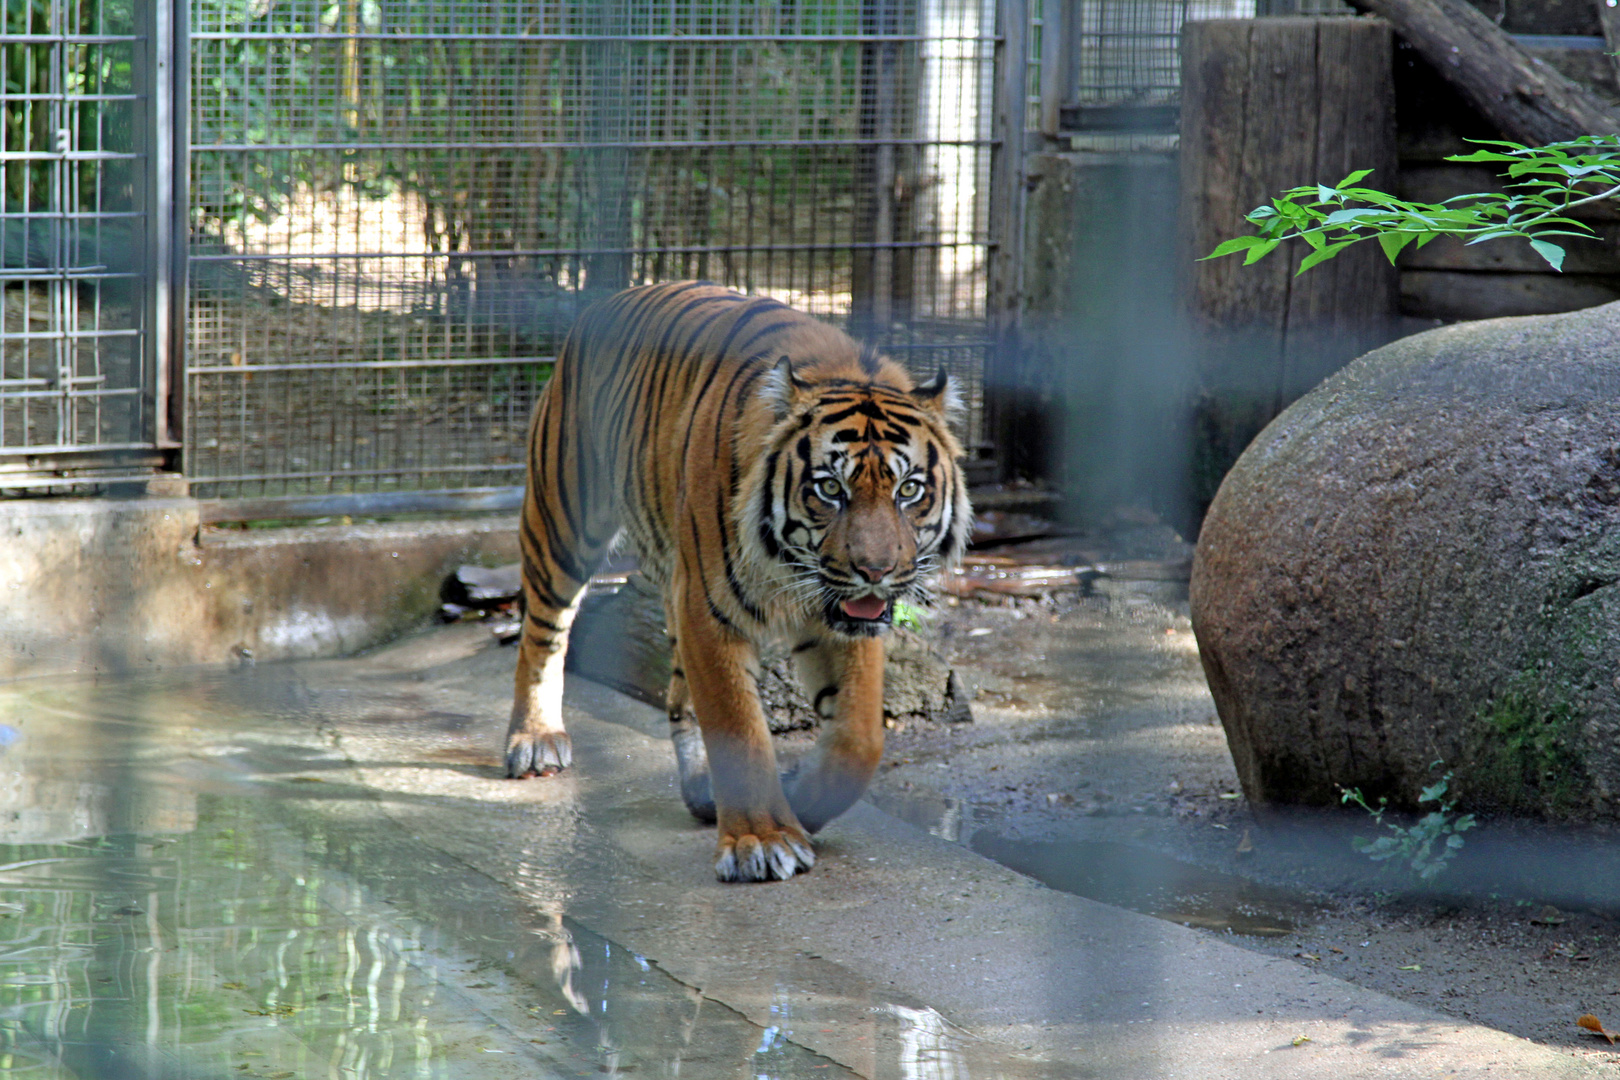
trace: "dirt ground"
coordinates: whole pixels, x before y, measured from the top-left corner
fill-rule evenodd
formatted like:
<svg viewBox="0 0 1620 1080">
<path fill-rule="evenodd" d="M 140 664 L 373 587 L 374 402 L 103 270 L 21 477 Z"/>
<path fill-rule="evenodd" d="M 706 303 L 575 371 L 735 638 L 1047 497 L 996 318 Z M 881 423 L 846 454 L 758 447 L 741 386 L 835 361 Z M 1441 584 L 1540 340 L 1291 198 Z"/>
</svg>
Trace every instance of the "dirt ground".
<svg viewBox="0 0 1620 1080">
<path fill-rule="evenodd" d="M 1460 858 L 1426 890 L 1401 867 L 1372 863 L 1350 846 L 1353 835 L 1379 835 L 1365 812 L 1349 809 L 1284 815 L 1256 813 L 1243 798 L 1203 679 L 1188 616 L 1185 582 L 1162 568 L 1185 565 L 1185 552 L 1160 544 L 1160 550 L 1127 552 L 1117 571 L 1034 598 L 952 599 L 932 617 L 931 632 L 972 691 L 973 724 L 913 722 L 890 732 L 888 754 L 870 796 L 880 807 L 1062 888 L 1221 933 L 1240 946 L 1305 962 L 1327 974 L 1568 1051 L 1573 1056 L 1620 1065 L 1620 1049 L 1576 1026 L 1584 1013 L 1620 1029 L 1620 893 L 1573 900 L 1539 864 L 1511 865 L 1512 852 L 1556 852 L 1558 844 L 1613 846 L 1614 835 L 1557 833 L 1528 823 L 1486 820 L 1469 836 Z M 1470 857 L 1487 850 L 1510 855 L 1500 868 Z"/>
</svg>

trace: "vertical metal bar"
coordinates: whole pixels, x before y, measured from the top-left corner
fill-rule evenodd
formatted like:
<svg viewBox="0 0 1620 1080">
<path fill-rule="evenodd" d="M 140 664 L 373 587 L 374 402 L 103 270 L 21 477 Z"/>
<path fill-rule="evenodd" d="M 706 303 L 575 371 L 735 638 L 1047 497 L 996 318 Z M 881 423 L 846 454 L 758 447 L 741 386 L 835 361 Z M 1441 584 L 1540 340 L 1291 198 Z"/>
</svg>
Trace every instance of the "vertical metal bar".
<svg viewBox="0 0 1620 1080">
<path fill-rule="evenodd" d="M 60 38 L 66 34 L 65 15 L 60 2 L 50 4 L 50 31 L 57 39 L 50 45 L 49 86 L 52 97 L 48 110 L 48 128 L 53 156 L 50 165 L 51 175 L 48 209 L 51 216 L 51 265 L 54 275 L 50 280 L 50 330 L 53 335 L 54 378 L 58 392 L 55 398 L 56 420 L 55 443 L 60 447 L 74 443 L 73 412 L 70 397 L 73 387 L 73 341 L 67 336 L 72 324 L 72 286 L 65 272 L 72 254 L 65 215 L 68 205 L 68 179 L 67 156 L 71 149 L 71 134 L 64 125 L 66 45 Z"/>
<path fill-rule="evenodd" d="M 145 322 L 146 352 L 150 360 L 153 423 L 151 437 L 159 448 L 179 448 L 183 427 L 183 370 L 188 233 L 186 208 L 188 191 L 187 136 L 189 129 L 186 88 L 185 0 L 149 0 L 149 102 L 150 108 L 146 161 L 147 315 Z"/>
<path fill-rule="evenodd" d="M 1070 40 L 1070 27 L 1075 25 L 1073 8 L 1080 0 L 1043 0 L 1041 27 L 1040 87 L 1041 131 L 1047 136 L 1057 136 L 1060 125 L 1060 108 L 1073 96 L 1073 77 L 1071 59 L 1074 53 Z"/>
<path fill-rule="evenodd" d="M 893 321 L 894 265 L 894 196 L 896 180 L 896 110 L 897 45 L 886 41 L 878 49 L 876 100 L 876 164 L 874 182 L 874 227 L 871 239 L 876 246 L 874 250 L 871 306 L 872 336 L 877 339 L 887 338 Z M 896 33 L 899 29 L 892 6 L 885 5 L 882 33 Z"/>
<path fill-rule="evenodd" d="M 1006 460 L 1004 449 L 1016 437 L 1017 425 L 1012 394 L 1018 360 L 1018 337 L 1022 281 L 1023 211 L 1025 188 L 1025 119 L 1027 108 L 1027 0 L 999 0 L 993 107 L 990 208 L 990 251 L 988 263 L 987 318 L 992 344 L 986 367 L 985 402 L 988 432 L 1002 461 Z"/>
</svg>

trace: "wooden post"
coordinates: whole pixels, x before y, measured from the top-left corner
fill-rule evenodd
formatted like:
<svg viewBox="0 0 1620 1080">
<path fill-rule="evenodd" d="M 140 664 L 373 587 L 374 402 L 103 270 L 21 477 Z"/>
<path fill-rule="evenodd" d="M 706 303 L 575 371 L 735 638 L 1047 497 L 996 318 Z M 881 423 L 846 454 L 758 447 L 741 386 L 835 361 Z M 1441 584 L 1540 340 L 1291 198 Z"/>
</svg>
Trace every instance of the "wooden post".
<svg viewBox="0 0 1620 1080">
<path fill-rule="evenodd" d="M 1191 267 L 1189 297 L 1195 320 L 1211 331 L 1240 331 L 1253 361 L 1272 364 L 1277 407 L 1309 387 L 1297 385 L 1308 375 L 1319 379 L 1377 338 L 1397 312 L 1398 276 L 1374 243 L 1356 247 L 1296 278 L 1303 245 L 1246 267 L 1239 256 L 1199 263 L 1219 242 L 1251 230 L 1244 216 L 1283 189 L 1311 183 L 1336 184 L 1355 169 L 1374 169 L 1367 182 L 1394 191 L 1396 166 L 1391 33 L 1387 24 L 1377 20 L 1278 18 L 1187 23 L 1184 36 L 1181 155 L 1184 262 Z"/>
<path fill-rule="evenodd" d="M 1374 169 L 1367 183 L 1395 191 L 1397 165 L 1390 27 L 1380 20 L 1288 17 L 1186 23 L 1184 27 L 1180 156 L 1182 264 L 1188 268 L 1187 296 L 1193 319 L 1208 346 L 1201 365 L 1200 440 L 1196 499 L 1205 503 L 1236 454 L 1280 409 L 1359 353 L 1390 338 L 1398 307 L 1398 276 L 1375 243 L 1357 246 L 1296 278 L 1306 248 L 1281 251 L 1249 267 L 1238 257 L 1199 262 L 1221 241 L 1251 230 L 1244 216 L 1282 190 L 1310 183 L 1336 184 L 1355 169 Z"/>
</svg>

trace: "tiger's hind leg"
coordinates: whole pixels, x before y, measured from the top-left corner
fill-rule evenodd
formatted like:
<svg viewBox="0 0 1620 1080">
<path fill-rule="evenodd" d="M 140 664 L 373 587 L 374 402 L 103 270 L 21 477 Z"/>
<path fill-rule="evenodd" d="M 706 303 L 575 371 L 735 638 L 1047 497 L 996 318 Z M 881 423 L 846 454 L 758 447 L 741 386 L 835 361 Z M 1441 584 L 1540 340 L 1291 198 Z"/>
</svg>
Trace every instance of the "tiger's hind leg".
<svg viewBox="0 0 1620 1080">
<path fill-rule="evenodd" d="M 522 624 L 514 690 L 514 698 L 506 749 L 506 767 L 508 778 L 553 775 L 572 764 L 571 742 L 562 721 L 562 692 L 569 631 L 584 592 L 584 584 L 561 583 L 559 587 L 532 588 L 528 579 L 534 573 L 525 557 L 525 616 Z M 536 602 L 535 593 L 556 598 Z"/>
<path fill-rule="evenodd" d="M 795 814 L 806 829 L 813 834 L 850 807 L 864 794 L 881 759 L 884 745 L 883 716 L 884 647 L 881 638 L 867 637 L 855 639 L 812 635 L 800 640 L 793 649 L 801 684 L 824 724 L 816 746 L 783 778 L 784 788 Z"/>
<path fill-rule="evenodd" d="M 717 817 L 707 757 L 703 744 L 701 730 L 692 706 L 673 618 L 666 616 L 671 657 L 671 678 L 666 697 L 666 706 L 671 725 L 670 732 L 676 758 L 682 799 L 694 817 L 708 824 L 715 824 Z"/>
</svg>

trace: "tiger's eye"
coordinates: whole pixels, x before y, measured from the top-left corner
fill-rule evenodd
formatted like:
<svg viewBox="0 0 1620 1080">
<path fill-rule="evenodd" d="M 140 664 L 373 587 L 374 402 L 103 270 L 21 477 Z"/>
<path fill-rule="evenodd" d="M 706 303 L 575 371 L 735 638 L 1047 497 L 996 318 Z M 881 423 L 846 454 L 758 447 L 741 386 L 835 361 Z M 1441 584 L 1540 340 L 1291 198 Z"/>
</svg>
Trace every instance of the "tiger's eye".
<svg viewBox="0 0 1620 1080">
<path fill-rule="evenodd" d="M 843 495 L 843 486 L 836 478 L 825 477 L 815 482 L 814 490 L 817 496 L 830 503 L 839 502 Z"/>
<path fill-rule="evenodd" d="M 921 480 L 914 478 L 908 478 L 897 488 L 897 496 L 902 500 L 913 500 L 922 494 L 924 486 Z"/>
</svg>

